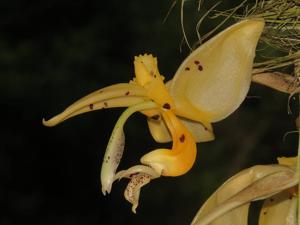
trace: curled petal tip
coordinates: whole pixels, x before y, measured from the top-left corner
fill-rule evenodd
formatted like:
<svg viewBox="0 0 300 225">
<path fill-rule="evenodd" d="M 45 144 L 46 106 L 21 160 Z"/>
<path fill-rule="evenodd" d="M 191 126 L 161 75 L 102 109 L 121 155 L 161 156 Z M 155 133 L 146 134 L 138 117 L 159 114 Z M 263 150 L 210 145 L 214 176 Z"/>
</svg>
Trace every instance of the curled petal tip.
<svg viewBox="0 0 300 225">
<path fill-rule="evenodd" d="M 108 190 L 102 187 L 102 193 L 105 197 L 107 195 L 105 194 L 110 194 L 110 190 Z"/>
<path fill-rule="evenodd" d="M 138 206 L 138 204 L 133 204 L 132 208 L 132 212 L 135 214 L 136 214 L 136 210 Z"/>
<path fill-rule="evenodd" d="M 46 126 L 47 124 L 47 120 L 46 122 L 45 118 L 42 119 L 42 124 Z"/>
<path fill-rule="evenodd" d="M 55 126 L 57 123 L 53 122 L 53 120 L 52 119 L 48 120 L 47 121 L 44 117 L 42 120 L 42 123 L 44 126 L 51 127 Z"/>
</svg>

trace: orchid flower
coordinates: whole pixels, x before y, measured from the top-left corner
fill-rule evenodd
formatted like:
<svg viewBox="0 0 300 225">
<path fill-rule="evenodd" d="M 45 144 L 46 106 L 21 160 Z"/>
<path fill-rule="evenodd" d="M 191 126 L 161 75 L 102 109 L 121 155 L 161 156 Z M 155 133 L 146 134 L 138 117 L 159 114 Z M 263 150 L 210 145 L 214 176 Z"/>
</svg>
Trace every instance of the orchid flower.
<svg viewBox="0 0 300 225">
<path fill-rule="evenodd" d="M 203 142 L 213 140 L 214 136 L 211 123 L 216 122 L 223 119 L 235 111 L 245 98 L 251 83 L 251 72 L 257 43 L 264 26 L 264 21 L 258 19 L 252 20 L 248 19 L 240 22 L 226 29 L 202 45 L 188 56 L 181 65 L 172 80 L 164 84 L 164 78 L 159 72 L 156 58 L 148 54 L 135 57 L 134 62 L 135 78 L 128 83 L 120 83 L 96 91 L 80 99 L 67 108 L 63 112 L 48 120 L 43 120 L 44 126 L 54 126 L 70 118 L 83 113 L 103 109 L 117 107 L 128 107 L 120 117 L 115 126 L 109 141 L 103 161 L 101 173 L 102 194 L 110 193 L 113 182 L 118 179 L 129 177 L 130 181 L 125 191 L 125 198 L 133 204 L 132 209 L 134 213 L 138 203 L 140 188 L 151 180 L 163 176 L 177 176 L 185 174 L 193 166 L 196 156 L 196 142 Z M 125 138 L 123 127 L 128 117 L 136 112 L 140 112 L 146 116 L 151 135 L 159 143 L 173 141 L 172 149 L 157 149 L 145 155 L 141 159 L 142 165 L 133 166 L 127 170 L 116 173 L 124 150 Z"/>
<path fill-rule="evenodd" d="M 278 158 L 279 164 L 271 165 L 258 165 L 244 170 L 229 179 L 215 191 L 199 210 L 191 224 L 196 225 L 244 225 L 248 225 L 248 212 L 251 201 L 265 200 L 261 210 L 259 218 L 259 225 L 297 225 L 297 194 L 298 175 L 296 171 L 296 157 L 292 158 Z"/>
</svg>

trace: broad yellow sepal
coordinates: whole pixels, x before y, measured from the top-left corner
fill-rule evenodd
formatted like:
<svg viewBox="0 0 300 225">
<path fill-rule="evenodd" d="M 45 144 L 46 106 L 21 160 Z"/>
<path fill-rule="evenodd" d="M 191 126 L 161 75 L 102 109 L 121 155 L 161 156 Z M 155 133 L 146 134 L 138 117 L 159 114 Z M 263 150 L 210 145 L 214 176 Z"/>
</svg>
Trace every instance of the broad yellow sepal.
<svg viewBox="0 0 300 225">
<path fill-rule="evenodd" d="M 253 19 L 251 20 L 244 20 L 228 28 L 211 39 L 202 45 L 191 54 L 181 65 L 175 75 L 171 83 L 170 91 L 171 95 L 174 99 L 178 115 L 188 118 L 189 109 L 194 108 L 198 110 L 198 115 L 192 115 L 202 121 L 215 122 L 223 119 L 235 111 L 244 99 L 249 89 L 251 81 L 251 74 L 257 43 L 264 27 L 264 21 L 260 19 Z"/>
</svg>

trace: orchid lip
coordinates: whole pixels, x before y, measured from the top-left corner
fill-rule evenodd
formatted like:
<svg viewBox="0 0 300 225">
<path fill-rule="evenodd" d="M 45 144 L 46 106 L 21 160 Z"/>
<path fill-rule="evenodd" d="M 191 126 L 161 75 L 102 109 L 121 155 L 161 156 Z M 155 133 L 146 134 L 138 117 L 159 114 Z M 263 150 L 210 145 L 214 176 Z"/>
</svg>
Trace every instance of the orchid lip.
<svg viewBox="0 0 300 225">
<path fill-rule="evenodd" d="M 141 158 L 141 162 L 146 165 L 148 165 L 158 172 L 165 176 L 179 176 L 184 174 L 189 171 L 195 162 L 197 150 L 195 141 L 192 135 L 179 120 L 172 111 L 168 110 L 162 111 L 162 115 L 172 136 L 173 144 L 172 149 L 157 149 L 148 153 Z"/>
</svg>

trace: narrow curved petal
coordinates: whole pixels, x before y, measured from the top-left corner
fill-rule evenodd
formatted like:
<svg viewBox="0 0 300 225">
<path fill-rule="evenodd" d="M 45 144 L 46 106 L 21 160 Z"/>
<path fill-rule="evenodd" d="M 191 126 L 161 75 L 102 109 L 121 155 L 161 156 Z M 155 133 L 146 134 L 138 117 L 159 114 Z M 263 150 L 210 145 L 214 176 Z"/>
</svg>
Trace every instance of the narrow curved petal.
<svg viewBox="0 0 300 225">
<path fill-rule="evenodd" d="M 264 26 L 264 21 L 257 19 L 248 20 L 244 20 L 226 29 L 202 45 L 197 49 L 181 64 L 172 81 L 171 86 L 171 95 L 174 99 L 178 115 L 188 118 L 190 117 L 185 115 L 189 113 L 189 109 L 194 107 L 198 112 L 198 120 L 204 122 L 215 122 L 225 118 L 237 109 L 246 96 L 250 86 L 253 62 L 256 46 Z"/>
<path fill-rule="evenodd" d="M 269 198 L 269 199 L 265 200 L 259 216 L 259 225 L 297 225 L 297 196 L 294 194 L 288 191 L 284 191 L 280 193 Z"/>
<path fill-rule="evenodd" d="M 288 167 L 277 165 L 269 165 L 267 166 L 256 166 L 243 170 L 228 180 L 216 191 L 213 194 L 204 204 L 200 209 L 192 221 L 192 225 L 203 225 L 208 224 L 212 225 L 247 224 L 248 213 L 248 209 L 250 201 L 257 200 L 268 197 L 275 194 L 281 190 L 285 189 L 294 185 L 298 182 L 297 178 L 294 176 L 295 172 Z"/>
<path fill-rule="evenodd" d="M 201 142 L 205 142 L 214 140 L 214 135 L 212 131 L 213 129 L 211 124 L 207 130 L 201 123 L 183 118 L 178 117 L 180 120 L 192 134 L 194 138 L 197 143 Z M 171 135 L 165 123 L 162 119 L 158 119 L 148 118 L 148 125 L 150 132 L 152 136 L 156 142 L 163 143 L 170 142 L 172 139 Z"/>
<path fill-rule="evenodd" d="M 115 180 L 115 174 L 120 162 L 124 150 L 125 140 L 125 136 L 123 131 L 123 127 L 128 118 L 134 113 L 141 110 L 152 109 L 157 107 L 157 104 L 151 101 L 149 102 L 145 102 L 140 104 L 134 105 L 126 109 L 122 114 L 118 120 L 114 128 L 107 146 L 102 165 L 101 172 L 101 178 L 102 190 L 103 194 L 110 193 L 113 181 Z"/>
<path fill-rule="evenodd" d="M 190 170 L 194 163 L 196 156 L 197 150 L 195 141 L 192 135 L 179 120 L 174 114 L 171 110 L 162 111 L 162 115 L 172 136 L 173 143 L 172 150 L 166 149 L 158 149 L 151 152 L 145 155 L 141 159 L 141 163 L 149 166 L 154 169 L 158 173 L 164 176 L 178 176 L 183 174 Z"/>
<path fill-rule="evenodd" d="M 105 108 L 116 107 L 126 107 L 132 104 L 136 104 L 145 100 L 147 94 L 145 89 L 138 85 L 131 83 L 119 83 L 121 84 L 116 84 L 99 90 L 92 93 L 80 99 L 65 109 L 63 112 L 48 120 L 47 121 L 43 119 L 43 124 L 46 126 L 54 126 L 64 121 L 65 120 L 77 115 L 87 112 L 101 109 Z"/>
</svg>

